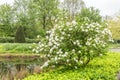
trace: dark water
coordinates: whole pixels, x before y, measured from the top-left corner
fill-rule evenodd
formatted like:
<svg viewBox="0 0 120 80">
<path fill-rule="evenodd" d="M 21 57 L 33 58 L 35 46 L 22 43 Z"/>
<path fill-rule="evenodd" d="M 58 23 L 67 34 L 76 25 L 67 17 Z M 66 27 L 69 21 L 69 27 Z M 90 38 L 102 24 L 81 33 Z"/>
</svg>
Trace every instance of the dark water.
<svg viewBox="0 0 120 80">
<path fill-rule="evenodd" d="M 45 61 L 39 59 L 35 59 L 31 60 L 27 59 L 28 60 L 4 60 L 2 61 L 1 59 L 0 64 L 0 80 L 21 80 L 29 75 L 36 73 L 40 73 L 41 69 L 40 68 L 41 64 Z"/>
</svg>

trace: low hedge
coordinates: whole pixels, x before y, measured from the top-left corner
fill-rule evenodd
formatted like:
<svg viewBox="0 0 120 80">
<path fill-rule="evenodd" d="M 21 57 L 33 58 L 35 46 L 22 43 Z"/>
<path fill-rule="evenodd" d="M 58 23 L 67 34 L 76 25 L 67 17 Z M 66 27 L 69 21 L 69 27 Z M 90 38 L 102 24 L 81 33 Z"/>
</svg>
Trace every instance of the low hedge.
<svg viewBox="0 0 120 80">
<path fill-rule="evenodd" d="M 14 37 L 0 37 L 0 43 L 14 43 L 15 41 Z M 41 40 L 37 39 L 32 39 L 26 38 L 26 43 L 37 43 Z"/>
<path fill-rule="evenodd" d="M 90 62 L 90 64 L 85 67 L 81 67 L 77 69 L 72 69 L 66 68 L 64 67 L 53 70 L 50 71 L 45 73 L 45 72 L 40 74 L 36 74 L 29 76 L 23 80 L 116 80 L 117 71 L 119 71 L 120 69 L 120 53 L 109 53 L 108 55 L 99 57 L 100 58 L 97 58 Z"/>
<path fill-rule="evenodd" d="M 13 43 L 14 41 L 14 37 L 0 37 L 0 43 Z"/>
</svg>

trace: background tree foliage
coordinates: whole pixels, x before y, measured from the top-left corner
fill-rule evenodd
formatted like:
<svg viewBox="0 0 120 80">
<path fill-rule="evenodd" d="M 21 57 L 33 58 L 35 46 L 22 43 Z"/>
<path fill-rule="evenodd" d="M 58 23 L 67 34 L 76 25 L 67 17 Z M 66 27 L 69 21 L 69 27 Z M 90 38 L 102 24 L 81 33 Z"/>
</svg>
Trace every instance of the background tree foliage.
<svg viewBox="0 0 120 80">
<path fill-rule="evenodd" d="M 81 18 L 79 17 L 89 15 L 88 17 L 95 12 L 96 13 L 97 13 L 97 11 L 93 10 L 94 11 L 93 13 L 89 13 L 89 9 L 86 9 L 86 6 L 83 0 L 63 0 L 63 2 L 62 2 L 59 0 L 14 0 L 14 5 L 4 4 L 0 6 L 0 32 L 0 37 L 6 36 L 7 37 L 15 37 L 16 34 L 15 34 L 18 28 L 18 26 L 22 26 L 24 30 L 25 37 L 31 39 L 36 38 L 37 35 L 40 35 L 44 37 L 45 35 L 46 30 L 48 30 L 50 29 L 61 20 L 70 21 L 74 20 L 76 17 Z M 99 17 L 98 15 L 98 18 L 95 18 L 95 20 L 98 19 Z M 91 17 L 92 19 L 94 15 Z M 82 9 L 82 13 L 81 11 Z M 80 16 L 77 16 L 78 15 Z"/>
<path fill-rule="evenodd" d="M 13 34 L 12 35 L 12 30 L 13 26 L 12 28 L 13 22 L 13 17 L 12 6 L 11 6 L 7 4 L 2 4 L 4 5 L 0 5 L 0 36 L 4 37 L 5 36 L 12 36 Z"/>
<path fill-rule="evenodd" d="M 62 4 L 61 2 L 61 7 L 62 7 L 64 11 L 65 9 L 68 13 L 68 16 L 70 20 L 73 20 L 77 13 L 78 14 L 81 10 L 82 9 L 86 7 L 86 6 L 83 0 L 63 0 Z"/>
<path fill-rule="evenodd" d="M 85 17 L 88 18 L 89 18 L 90 22 L 96 22 L 101 23 L 102 22 L 102 18 L 100 14 L 100 11 L 99 10 L 94 8 L 95 7 L 91 7 L 89 8 L 85 8 L 81 9 L 81 12 L 76 16 L 77 20 L 80 20 L 78 21 L 83 22 Z"/>
</svg>

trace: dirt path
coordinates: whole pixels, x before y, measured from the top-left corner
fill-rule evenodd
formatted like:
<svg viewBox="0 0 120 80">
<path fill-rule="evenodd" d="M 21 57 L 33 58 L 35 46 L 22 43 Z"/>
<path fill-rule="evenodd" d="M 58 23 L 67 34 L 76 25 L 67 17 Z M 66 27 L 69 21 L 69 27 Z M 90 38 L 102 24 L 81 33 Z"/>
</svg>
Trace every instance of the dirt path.
<svg viewBox="0 0 120 80">
<path fill-rule="evenodd" d="M 120 52 L 120 48 L 113 48 L 109 49 L 110 51 L 111 52 Z"/>
</svg>

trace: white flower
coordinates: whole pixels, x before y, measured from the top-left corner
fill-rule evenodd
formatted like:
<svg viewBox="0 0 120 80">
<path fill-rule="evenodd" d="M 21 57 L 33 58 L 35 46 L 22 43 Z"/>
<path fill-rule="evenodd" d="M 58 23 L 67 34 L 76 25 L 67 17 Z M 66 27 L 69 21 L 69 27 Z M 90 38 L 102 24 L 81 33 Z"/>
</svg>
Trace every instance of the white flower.
<svg viewBox="0 0 120 80">
<path fill-rule="evenodd" d="M 47 35 L 48 34 L 52 31 L 46 31 Z"/>
<path fill-rule="evenodd" d="M 37 35 L 37 38 L 40 38 L 40 35 Z"/>
<path fill-rule="evenodd" d="M 78 51 L 78 53 L 81 53 L 81 51 Z"/>
<path fill-rule="evenodd" d="M 83 61 L 80 60 L 80 63 L 83 64 Z"/>
<path fill-rule="evenodd" d="M 75 52 L 75 49 L 72 49 L 72 52 Z"/>
<path fill-rule="evenodd" d="M 70 26 L 70 22 L 66 22 L 66 25 L 69 26 Z"/>
<path fill-rule="evenodd" d="M 90 46 L 90 41 L 89 43 L 87 40 L 86 45 Z"/>
<path fill-rule="evenodd" d="M 29 46 L 30 49 L 33 47 Z"/>
<path fill-rule="evenodd" d="M 53 45 L 51 41 L 50 43 L 49 41 L 48 46 L 52 46 Z"/>
<path fill-rule="evenodd" d="M 60 46 L 59 42 L 58 44 L 57 42 L 56 46 Z"/>
<path fill-rule="evenodd" d="M 69 54 L 67 53 L 69 52 L 65 52 L 65 55 Z"/>
<path fill-rule="evenodd" d="M 51 54 L 53 52 L 53 48 L 51 48 L 50 51 Z"/>
<path fill-rule="evenodd" d="M 46 39 L 49 39 L 48 35 L 47 37 L 46 35 Z"/>
<path fill-rule="evenodd" d="M 62 54 L 63 53 L 61 49 L 59 49 L 58 53 Z"/>
<path fill-rule="evenodd" d="M 103 54 L 98 54 L 101 56 L 103 56 Z"/>
<path fill-rule="evenodd" d="M 35 49 L 31 50 L 34 52 L 37 50 Z"/>
<path fill-rule="evenodd" d="M 65 37 L 61 37 L 61 40 L 65 39 L 63 38 Z"/>
<path fill-rule="evenodd" d="M 70 37 L 70 34 L 68 34 L 68 37 Z"/>
<path fill-rule="evenodd" d="M 53 16 L 52 15 L 51 20 L 55 20 L 55 16 Z"/>
<path fill-rule="evenodd" d="M 66 57 L 68 55 L 64 54 L 63 53 L 62 57 Z"/>
<path fill-rule="evenodd" d="M 73 42 L 74 45 L 76 45 L 76 42 Z"/>
<path fill-rule="evenodd" d="M 65 32 L 62 32 L 62 35 L 65 35 Z"/>
<path fill-rule="evenodd" d="M 88 29 L 86 29 L 85 32 L 88 32 Z"/>
<path fill-rule="evenodd" d="M 73 20 L 72 23 L 74 25 L 78 24 L 77 23 L 77 22 Z"/>
<path fill-rule="evenodd" d="M 54 60 L 57 61 L 58 59 L 59 58 L 55 57 Z"/>
<path fill-rule="evenodd" d="M 75 69 L 77 69 L 77 66 L 75 66 Z"/>
<path fill-rule="evenodd" d="M 69 62 L 69 59 L 67 59 L 67 62 Z"/>
<path fill-rule="evenodd" d="M 73 29 L 74 28 L 69 28 L 69 31 L 72 31 Z"/>
</svg>

